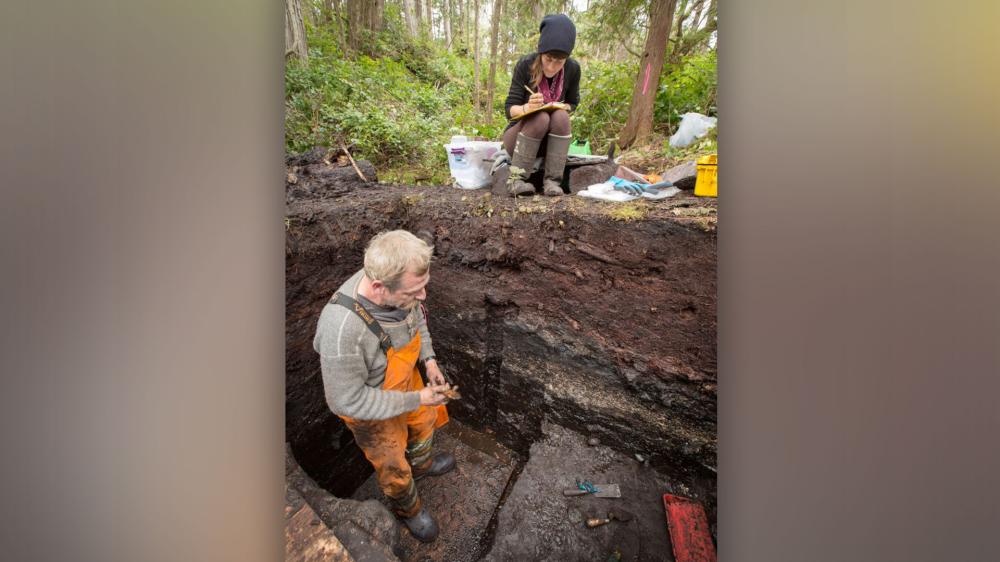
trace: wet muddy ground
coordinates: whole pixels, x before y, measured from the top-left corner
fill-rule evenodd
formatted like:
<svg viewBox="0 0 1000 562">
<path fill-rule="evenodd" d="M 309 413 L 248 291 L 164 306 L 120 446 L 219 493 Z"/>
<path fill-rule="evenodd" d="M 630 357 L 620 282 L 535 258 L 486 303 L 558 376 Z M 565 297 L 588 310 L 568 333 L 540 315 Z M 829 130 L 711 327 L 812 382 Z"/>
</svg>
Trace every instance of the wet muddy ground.
<svg viewBox="0 0 1000 562">
<path fill-rule="evenodd" d="M 650 467 L 605 445 L 589 446 L 587 437 L 561 426 L 544 423 L 542 439 L 532 444 L 528 461 L 516 480 L 500 512 L 493 545 L 483 560 L 493 562 L 516 560 L 553 560 L 576 561 L 607 560 L 617 551 L 623 561 L 673 561 L 661 496 L 677 486 Z M 590 496 L 566 497 L 561 491 L 574 488 L 578 480 L 594 483 L 614 483 L 620 487 L 622 498 L 602 498 Z M 613 510 L 626 516 L 628 521 L 615 520 L 595 528 L 588 528 L 584 522 L 593 518 L 604 519 Z"/>
<path fill-rule="evenodd" d="M 476 506 L 506 489 L 508 505 L 522 505 L 516 511 L 476 510 L 476 530 L 485 511 L 492 512 L 479 544 L 468 545 L 466 558 L 441 558 L 427 554 L 426 559 L 472 559 L 490 555 L 488 548 L 515 548 L 503 536 L 527 537 L 527 517 L 539 491 L 520 492 L 537 480 L 539 486 L 561 486 L 575 466 L 587 467 L 579 455 L 595 455 L 586 439 L 597 438 L 608 453 L 629 461 L 640 472 L 619 472 L 658 507 L 640 522 L 664 523 L 660 495 L 671 490 L 705 503 L 714 532 L 716 443 L 716 268 L 715 199 L 694 198 L 688 191 L 664 201 L 630 207 L 573 197 L 513 199 L 443 187 L 420 188 L 368 184 L 317 159 L 304 156 L 290 161 L 286 226 L 286 437 L 299 464 L 319 485 L 343 499 L 362 492 L 372 472 L 343 425 L 325 406 L 317 356 L 310 345 L 319 311 L 340 283 L 359 269 L 365 242 L 379 231 L 403 227 L 435 244 L 427 304 L 430 328 L 440 365 L 462 389 L 463 399 L 449 406 L 453 419 L 469 430 L 465 440 L 452 436 L 457 447 L 475 451 L 507 449 L 513 459 L 509 465 L 485 463 L 483 470 L 464 476 L 477 483 L 476 492 L 456 492 Z M 665 559 L 654 552 L 659 542 L 626 541 L 628 526 L 611 524 L 573 538 L 592 560 L 605 547 L 621 547 L 636 559 Z M 531 462 L 554 441 L 577 444 L 569 455 L 551 457 L 572 464 L 548 481 L 523 478 L 534 473 Z M 510 467 L 509 484 L 493 486 L 488 479 L 502 480 Z M 608 542 L 587 543 L 599 533 L 609 533 Z M 545 516 L 537 524 L 554 523 L 557 518 Z M 446 497 L 441 506 L 460 501 Z M 518 551 L 527 560 L 536 555 Z"/>
<path fill-rule="evenodd" d="M 533 444 L 526 459 L 503 447 L 489 434 L 480 433 L 459 422 L 452 422 L 438 433 L 436 449 L 455 453 L 457 468 L 449 474 L 421 480 L 418 485 L 424 505 L 438 520 L 442 532 L 436 542 L 424 545 L 402 531 L 400 560 L 461 562 L 523 560 L 605 560 L 616 550 L 624 561 L 654 561 L 673 560 L 662 502 L 662 493 L 683 493 L 683 487 L 676 485 L 650 467 L 599 443 L 591 445 L 585 436 L 554 424 L 543 424 L 543 438 Z M 562 490 L 575 488 L 577 481 L 619 484 L 622 498 L 565 497 Z M 356 500 L 376 499 L 389 506 L 372 475 L 351 497 Z M 594 528 L 585 526 L 586 519 L 607 517 L 609 510 L 619 510 L 632 518 L 628 521 L 616 521 Z"/>
<path fill-rule="evenodd" d="M 476 432 L 458 422 L 453 421 L 435 434 L 435 450 L 452 452 L 456 458 L 456 469 L 444 475 L 421 479 L 417 484 L 423 505 L 437 520 L 441 530 L 438 540 L 429 544 L 420 543 L 404 530 L 401 537 L 402 559 L 410 561 L 430 560 L 456 562 L 473 562 L 480 559 L 491 542 L 488 531 L 491 523 L 499 513 L 503 493 L 514 472 L 523 464 L 517 455 L 487 435 Z M 351 496 L 357 500 L 377 499 L 389 507 L 373 475 Z"/>
</svg>

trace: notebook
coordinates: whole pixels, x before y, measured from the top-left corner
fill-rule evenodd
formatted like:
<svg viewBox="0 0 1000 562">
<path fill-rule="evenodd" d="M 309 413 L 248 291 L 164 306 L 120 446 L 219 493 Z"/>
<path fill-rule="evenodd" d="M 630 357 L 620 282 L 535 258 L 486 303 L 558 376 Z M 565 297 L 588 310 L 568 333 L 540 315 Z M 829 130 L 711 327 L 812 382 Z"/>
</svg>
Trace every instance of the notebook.
<svg viewBox="0 0 1000 562">
<path fill-rule="evenodd" d="M 532 114 L 543 111 L 549 112 L 561 109 L 568 111 L 572 108 L 569 104 L 561 102 L 550 102 L 538 108 L 524 113 L 519 116 L 511 118 L 515 121 Z"/>
</svg>

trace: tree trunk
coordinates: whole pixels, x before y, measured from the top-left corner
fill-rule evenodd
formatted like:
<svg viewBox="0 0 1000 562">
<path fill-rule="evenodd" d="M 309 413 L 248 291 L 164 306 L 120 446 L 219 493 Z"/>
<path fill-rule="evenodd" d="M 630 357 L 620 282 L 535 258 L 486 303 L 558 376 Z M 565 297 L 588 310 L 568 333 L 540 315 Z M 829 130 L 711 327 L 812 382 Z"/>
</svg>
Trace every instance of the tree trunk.
<svg viewBox="0 0 1000 562">
<path fill-rule="evenodd" d="M 323 0 L 322 17 L 323 24 L 328 26 L 333 24 L 334 19 L 333 0 Z"/>
<path fill-rule="evenodd" d="M 423 22 L 423 9 L 422 5 L 421 0 L 413 0 L 414 8 L 414 16 L 416 27 L 418 33 L 422 32 L 424 23 Z"/>
<path fill-rule="evenodd" d="M 415 24 L 413 18 L 413 14 L 411 9 L 410 0 L 401 0 L 404 13 L 404 19 L 406 28 L 412 37 L 415 33 Z"/>
<path fill-rule="evenodd" d="M 459 21 L 460 43 L 465 50 L 466 57 L 468 53 L 468 41 L 467 14 L 468 10 L 464 0 L 457 0 L 458 18 Z"/>
<path fill-rule="evenodd" d="M 432 8 L 432 0 L 425 0 L 424 2 L 426 9 L 426 14 L 427 26 L 432 39 L 434 35 L 433 23 Z"/>
<path fill-rule="evenodd" d="M 499 65 L 512 58 L 516 48 L 517 35 L 515 31 L 511 30 L 504 34 L 506 40 L 504 43 L 504 47 L 500 57 L 498 59 Z M 509 4 L 507 9 L 510 9 Z"/>
<path fill-rule="evenodd" d="M 285 0 L 285 5 L 286 9 L 285 16 L 285 57 L 290 55 L 304 61 L 308 61 L 308 51 L 302 13 L 300 4 L 300 0 Z"/>
<path fill-rule="evenodd" d="M 300 0 L 300 9 L 302 13 L 303 23 L 308 22 L 315 27 L 316 22 L 313 11 L 312 0 Z"/>
<path fill-rule="evenodd" d="M 489 73 L 487 83 L 487 104 L 485 110 L 489 121 L 493 122 L 493 107 L 494 103 L 496 70 L 498 62 L 498 43 L 499 25 L 502 8 L 502 0 L 494 0 L 494 6 L 491 24 L 491 40 L 490 63 Z"/>
<path fill-rule="evenodd" d="M 683 0 L 676 12 L 676 31 L 668 58 L 669 63 L 673 65 L 679 63 L 679 57 L 680 47 L 683 41 L 684 22 L 688 19 L 693 7 L 688 6 L 688 0 Z M 695 0 L 697 6 L 704 0 Z"/>
<path fill-rule="evenodd" d="M 450 38 L 449 43 L 453 51 L 456 46 L 459 42 L 459 38 L 456 29 L 460 32 L 460 24 L 457 6 L 460 0 L 448 0 L 448 11 L 449 15 L 448 20 L 448 25 Z"/>
<path fill-rule="evenodd" d="M 451 19 L 451 0 L 443 0 L 442 5 L 442 22 L 445 38 L 446 49 L 450 52 L 452 44 Z"/>
<path fill-rule="evenodd" d="M 681 0 L 679 6 L 676 10 L 675 23 L 676 32 L 671 52 L 670 59 L 672 62 L 674 59 L 674 55 L 678 52 L 678 48 L 682 40 L 683 34 L 683 25 L 686 18 L 690 15 L 689 0 Z M 705 0 L 694 0 L 697 2 L 702 2 Z"/>
<path fill-rule="evenodd" d="M 708 10 L 706 16 L 706 23 L 704 27 L 705 37 L 705 45 L 709 45 L 709 38 L 713 32 L 717 31 L 718 20 L 717 15 L 717 0 L 710 0 Z"/>
<path fill-rule="evenodd" d="M 382 16 L 384 9 L 384 0 L 347 0 L 345 8 L 347 13 L 349 25 L 347 25 L 347 36 L 350 49 L 359 50 L 371 40 L 373 34 L 382 30 L 384 22 Z"/>
<path fill-rule="evenodd" d="M 477 112 L 481 110 L 480 85 L 480 46 L 479 25 L 480 5 L 479 0 L 474 0 L 474 22 L 473 43 L 474 65 L 474 107 Z"/>
<path fill-rule="evenodd" d="M 617 143 L 624 148 L 647 139 L 652 131 L 654 103 L 663 66 L 667 42 L 673 21 L 673 15 L 677 0 L 652 0 L 650 7 L 649 29 L 643 53 L 641 57 L 627 122 Z"/>
<path fill-rule="evenodd" d="M 702 27 L 702 23 L 701 22 L 702 18 L 702 14 L 704 7 L 704 0 L 702 0 L 698 3 L 697 10 L 694 17 L 692 21 L 692 25 L 694 29 L 698 29 Z"/>
<path fill-rule="evenodd" d="M 383 17 L 385 9 L 385 0 L 374 0 L 371 4 L 372 8 L 369 29 L 373 32 L 381 32 L 384 28 L 384 19 Z"/>
<path fill-rule="evenodd" d="M 361 42 L 361 27 L 366 18 L 365 0 L 343 0 L 344 14 L 346 18 L 345 23 L 346 36 L 348 45 L 351 50 L 358 50 Z"/>
<path fill-rule="evenodd" d="M 346 16 L 344 6 L 344 0 L 330 0 L 330 3 L 335 24 L 335 33 L 338 45 L 342 53 L 348 50 L 346 31 Z"/>
<path fill-rule="evenodd" d="M 675 44 L 669 58 L 672 64 L 676 64 L 685 56 L 708 44 L 712 34 L 717 28 L 717 13 L 716 0 L 711 0 L 703 16 L 704 0 L 699 0 L 694 14 L 683 35 L 678 34 L 679 39 Z"/>
</svg>

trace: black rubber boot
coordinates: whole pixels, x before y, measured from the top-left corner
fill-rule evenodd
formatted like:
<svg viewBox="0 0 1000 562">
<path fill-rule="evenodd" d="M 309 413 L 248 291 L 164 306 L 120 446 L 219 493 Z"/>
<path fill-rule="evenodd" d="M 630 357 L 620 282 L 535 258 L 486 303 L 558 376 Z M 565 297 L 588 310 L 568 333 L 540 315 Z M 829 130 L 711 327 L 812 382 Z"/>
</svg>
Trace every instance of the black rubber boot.
<svg viewBox="0 0 1000 562">
<path fill-rule="evenodd" d="M 433 542 L 438 536 L 439 532 L 439 528 L 435 520 L 424 507 L 417 514 L 411 517 L 402 519 L 412 536 L 422 542 L 426 543 Z"/>
<path fill-rule="evenodd" d="M 455 467 L 456 463 L 455 457 L 450 453 L 438 453 L 433 459 L 430 467 L 421 472 L 413 471 L 413 476 L 416 481 L 426 476 L 436 476 L 444 474 L 450 471 Z"/>
<path fill-rule="evenodd" d="M 526 136 L 522 133 L 518 133 L 513 155 L 511 157 L 510 174 L 507 180 L 508 194 L 512 196 L 534 195 L 534 186 L 527 182 L 532 170 L 542 140 Z"/>
<path fill-rule="evenodd" d="M 543 191 L 546 196 L 559 196 L 564 194 L 561 184 L 563 177 L 569 149 L 572 139 L 571 135 L 564 136 L 549 134 L 547 142 L 544 170 Z"/>
</svg>

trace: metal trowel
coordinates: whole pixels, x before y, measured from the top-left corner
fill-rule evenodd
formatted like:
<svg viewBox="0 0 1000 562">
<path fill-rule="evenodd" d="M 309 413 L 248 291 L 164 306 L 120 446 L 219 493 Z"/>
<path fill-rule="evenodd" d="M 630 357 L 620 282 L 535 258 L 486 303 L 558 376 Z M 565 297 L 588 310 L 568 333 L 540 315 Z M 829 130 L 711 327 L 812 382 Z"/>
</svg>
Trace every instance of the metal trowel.
<svg viewBox="0 0 1000 562">
<path fill-rule="evenodd" d="M 594 484 L 590 485 L 595 491 L 591 491 L 584 487 L 571 488 L 563 490 L 563 496 L 574 496 L 591 495 L 595 497 L 610 498 L 621 498 L 621 493 L 619 484 L 616 483 L 612 484 Z"/>
<path fill-rule="evenodd" d="M 611 508 L 608 513 L 606 518 L 588 518 L 584 524 L 589 528 L 595 528 L 609 523 L 614 520 L 625 522 L 632 520 L 635 517 L 629 512 L 615 508 Z"/>
</svg>

